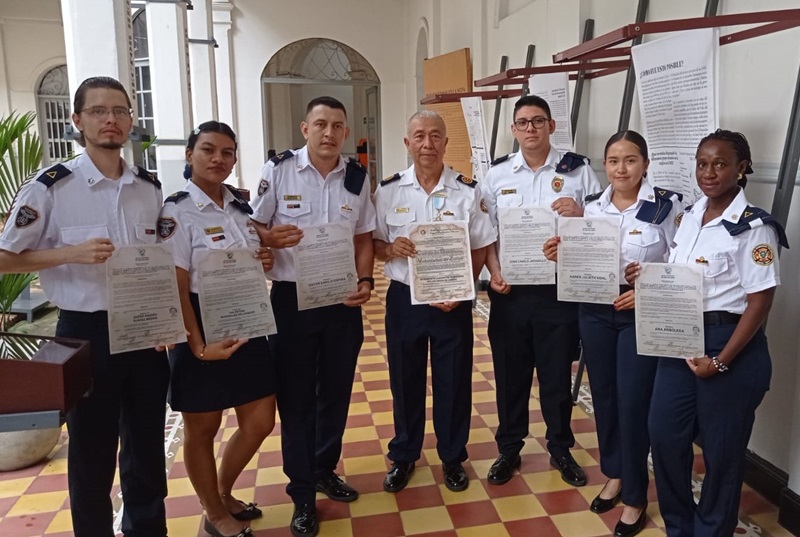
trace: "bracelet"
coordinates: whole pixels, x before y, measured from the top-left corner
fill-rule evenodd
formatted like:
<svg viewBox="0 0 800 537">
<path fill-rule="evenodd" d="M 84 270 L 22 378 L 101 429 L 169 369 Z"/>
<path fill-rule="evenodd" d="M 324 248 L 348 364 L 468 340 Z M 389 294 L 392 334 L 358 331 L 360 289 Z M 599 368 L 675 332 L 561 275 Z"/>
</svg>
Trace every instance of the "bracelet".
<svg viewBox="0 0 800 537">
<path fill-rule="evenodd" d="M 729 370 L 729 367 L 723 363 L 718 360 L 718 356 L 717 358 L 716 356 L 711 358 L 711 362 L 717 370 L 719 372 L 723 373 Z"/>
<path fill-rule="evenodd" d="M 206 348 L 206 344 L 204 342 L 203 347 L 199 356 L 199 358 L 201 361 L 204 360 L 204 353 Z"/>
<path fill-rule="evenodd" d="M 358 279 L 357 284 L 358 285 L 363 282 L 368 282 L 370 285 L 370 289 L 374 291 L 375 285 L 375 279 L 372 277 L 367 277 L 362 277 Z"/>
</svg>

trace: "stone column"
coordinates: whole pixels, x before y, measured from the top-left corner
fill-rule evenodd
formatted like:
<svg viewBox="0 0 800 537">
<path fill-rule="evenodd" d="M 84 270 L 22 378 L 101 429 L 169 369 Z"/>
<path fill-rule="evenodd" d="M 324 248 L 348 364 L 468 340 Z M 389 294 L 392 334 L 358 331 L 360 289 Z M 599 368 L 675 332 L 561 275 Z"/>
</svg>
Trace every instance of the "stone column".
<svg viewBox="0 0 800 537">
<path fill-rule="evenodd" d="M 235 92 L 232 52 L 232 41 L 231 37 L 232 21 L 231 13 L 233 9 L 232 3 L 227 0 L 219 1 L 215 0 L 212 5 L 213 13 L 213 33 L 219 47 L 215 49 L 216 83 L 219 121 L 228 124 L 234 131 L 238 133 L 236 117 Z M 239 178 L 241 174 L 238 162 L 227 182 L 241 188 L 244 187 Z"/>
<path fill-rule="evenodd" d="M 217 89 L 214 43 L 211 0 L 193 0 L 193 9 L 188 11 L 188 23 L 190 76 L 192 92 L 192 110 L 195 123 L 199 123 L 218 118 Z"/>
</svg>

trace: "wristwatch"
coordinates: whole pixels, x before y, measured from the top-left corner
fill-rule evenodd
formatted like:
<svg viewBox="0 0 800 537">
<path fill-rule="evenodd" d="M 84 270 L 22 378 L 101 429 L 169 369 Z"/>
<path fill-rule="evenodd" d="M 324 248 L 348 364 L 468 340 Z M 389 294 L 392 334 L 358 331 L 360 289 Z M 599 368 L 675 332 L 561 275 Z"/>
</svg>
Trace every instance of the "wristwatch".
<svg viewBox="0 0 800 537">
<path fill-rule="evenodd" d="M 357 285 L 363 282 L 368 282 L 370 285 L 370 289 L 374 291 L 375 285 L 375 279 L 372 277 L 367 277 L 362 277 L 358 279 L 357 284 Z"/>
</svg>

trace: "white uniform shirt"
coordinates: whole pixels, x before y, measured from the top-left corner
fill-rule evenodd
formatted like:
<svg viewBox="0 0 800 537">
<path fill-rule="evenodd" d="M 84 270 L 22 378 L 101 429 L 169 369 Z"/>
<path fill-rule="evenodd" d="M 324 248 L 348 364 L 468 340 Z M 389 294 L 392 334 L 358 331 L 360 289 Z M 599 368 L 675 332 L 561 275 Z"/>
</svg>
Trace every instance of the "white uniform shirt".
<svg viewBox="0 0 800 537">
<path fill-rule="evenodd" d="M 190 290 L 194 293 L 199 293 L 197 273 L 207 250 L 222 250 L 234 248 L 249 248 L 255 253 L 260 244 L 259 238 L 248 214 L 240 209 L 235 197 L 227 188 L 223 189 L 223 208 L 221 208 L 195 184 L 189 181 L 184 189 L 190 195 L 178 201 L 164 203 L 159 220 L 160 241 L 171 245 L 176 266 L 190 272 Z"/>
<path fill-rule="evenodd" d="M 408 237 L 409 224 L 434 221 L 438 216 L 443 221 L 467 220 L 471 249 L 477 250 L 493 243 L 496 239 L 496 231 L 492 226 L 487 214 L 481 210 L 481 191 L 479 185 L 470 186 L 455 180 L 460 175 L 450 168 L 445 167 L 437 185 L 429 195 L 420 185 L 412 166 L 401 173 L 400 178 L 378 188 L 375 194 L 376 211 L 378 216 L 374 238 L 390 243 L 399 237 Z M 407 258 L 395 258 L 385 262 L 385 273 L 388 278 L 409 285 L 410 281 Z M 436 204 L 441 204 L 439 211 Z"/>
<path fill-rule="evenodd" d="M 59 179 L 49 187 L 37 178 L 45 177 L 46 169 L 22 188 L 14 204 L 14 211 L 0 237 L 0 249 L 15 253 L 31 249 L 40 250 L 80 244 L 92 238 L 109 238 L 115 246 L 156 243 L 156 222 L 162 199 L 161 189 L 152 182 L 139 177 L 123 162 L 123 175 L 115 180 L 105 178 L 85 152 L 76 158 L 63 163 L 72 173 Z M 40 282 L 47 298 L 61 309 L 88 312 L 107 310 L 106 268 L 104 264 L 65 264 L 39 271 Z"/>
<path fill-rule="evenodd" d="M 371 201 L 369 176 L 365 177 L 359 196 L 345 189 L 344 181 L 347 162 L 341 157 L 336 168 L 324 179 L 311 163 L 306 146 L 294 152 L 294 157 L 285 157 L 278 165 L 269 160 L 262 169 L 262 178 L 258 196 L 251 204 L 254 211 L 252 220 L 272 226 L 291 224 L 303 229 L 322 223 L 345 221 L 350 222 L 354 235 L 370 232 L 375 229 L 375 209 Z M 269 279 L 277 281 L 295 281 L 294 248 L 277 249 L 273 250 L 275 258 L 274 268 L 268 273 Z"/>
<path fill-rule="evenodd" d="M 771 225 L 760 225 L 733 237 L 724 226 L 722 220 L 737 223 L 748 205 L 743 189 L 736 197 L 721 215 L 703 226 L 702 221 L 709 199 L 703 196 L 685 213 L 674 240 L 676 245 L 670 252 L 669 263 L 679 263 L 700 264 L 704 271 L 704 311 L 725 311 L 738 314 L 743 313 L 746 307 L 746 294 L 762 291 L 780 284 L 779 262 L 777 253 L 778 235 Z"/>
<path fill-rule="evenodd" d="M 665 262 L 668 257 L 669 248 L 676 233 L 678 216 L 683 213 L 683 205 L 674 200 L 670 212 L 660 224 L 645 222 L 636 218 L 637 213 L 644 203 L 655 200 L 654 188 L 644 179 L 639 189 L 637 202 L 621 212 L 611 201 L 613 187 L 609 185 L 598 200 L 586 203 L 584 216 L 621 216 L 620 233 L 621 248 L 620 255 L 620 282 L 624 282 L 625 267 L 630 263 L 636 261 L 640 263 L 649 262 Z"/>
<path fill-rule="evenodd" d="M 498 227 L 497 207 L 543 206 L 548 207 L 556 200 L 563 197 L 572 197 L 581 208 L 586 196 L 602 190 L 594 172 L 587 163 L 569 172 L 559 171 L 557 168 L 562 156 L 552 147 L 544 164 L 535 171 L 531 170 L 520 151 L 509 156 L 508 159 L 491 167 L 481 186 L 487 209 L 493 225 Z"/>
</svg>

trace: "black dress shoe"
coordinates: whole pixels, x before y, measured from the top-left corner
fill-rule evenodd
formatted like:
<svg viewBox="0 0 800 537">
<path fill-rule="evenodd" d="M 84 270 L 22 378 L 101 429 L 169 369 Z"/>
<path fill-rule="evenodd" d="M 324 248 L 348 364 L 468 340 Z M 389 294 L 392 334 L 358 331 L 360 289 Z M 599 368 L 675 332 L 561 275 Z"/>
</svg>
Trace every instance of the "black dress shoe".
<svg viewBox="0 0 800 537">
<path fill-rule="evenodd" d="M 576 486 L 584 486 L 587 482 L 585 474 L 579 465 L 574 459 L 571 454 L 567 453 L 568 454 L 557 457 L 551 455 L 549 463 L 561 473 L 562 480 L 571 485 Z"/>
<path fill-rule="evenodd" d="M 311 504 L 303 504 L 298 506 L 296 504 L 290 527 L 292 534 L 297 537 L 315 537 L 319 532 L 319 525 L 317 519 L 315 506 Z"/>
<path fill-rule="evenodd" d="M 444 481 L 447 488 L 454 492 L 459 492 L 464 490 L 468 487 L 469 479 L 466 472 L 461 463 L 453 463 L 451 464 L 443 464 Z"/>
<path fill-rule="evenodd" d="M 643 508 L 637 520 L 631 524 L 623 523 L 621 520 L 616 524 L 614 532 L 614 537 L 631 537 L 636 535 L 641 532 L 644 527 L 646 519 L 646 508 Z"/>
<path fill-rule="evenodd" d="M 604 513 L 610 510 L 616 506 L 620 499 L 621 493 L 619 493 L 610 499 L 604 499 L 599 496 L 595 497 L 590 506 L 590 511 L 595 513 L 600 514 Z"/>
<path fill-rule="evenodd" d="M 253 535 L 251 528 L 247 527 L 242 529 L 241 531 L 234 535 L 227 536 L 223 534 L 214 527 L 208 519 L 204 517 L 204 531 L 212 537 L 252 537 Z"/>
<path fill-rule="evenodd" d="M 492 484 L 499 485 L 506 483 L 511 479 L 514 470 L 519 468 L 521 464 L 521 459 L 519 454 L 511 456 L 501 454 L 492 465 L 488 473 L 488 482 Z"/>
<path fill-rule="evenodd" d="M 332 472 L 317 477 L 317 481 L 315 486 L 316 490 L 325 494 L 332 500 L 344 502 L 352 502 L 358 498 L 358 492 L 343 481 L 339 477 L 336 473 Z"/>
<path fill-rule="evenodd" d="M 394 493 L 399 491 L 406 487 L 409 481 L 411 475 L 414 471 L 415 467 L 415 462 L 401 462 L 395 461 L 386 476 L 383 483 L 383 488 L 385 491 Z"/>
</svg>

